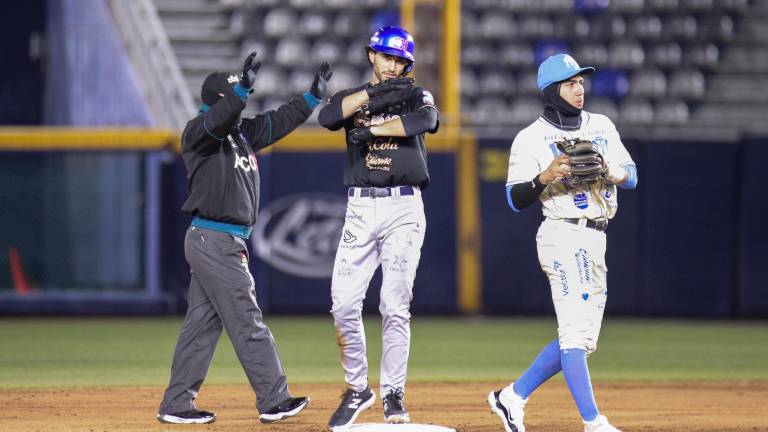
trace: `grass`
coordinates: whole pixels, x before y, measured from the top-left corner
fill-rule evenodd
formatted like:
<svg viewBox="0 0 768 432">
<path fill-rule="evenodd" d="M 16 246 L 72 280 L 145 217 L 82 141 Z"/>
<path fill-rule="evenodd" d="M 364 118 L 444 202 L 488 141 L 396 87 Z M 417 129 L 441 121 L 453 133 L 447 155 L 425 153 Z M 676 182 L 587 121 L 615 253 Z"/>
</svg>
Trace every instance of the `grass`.
<svg viewBox="0 0 768 432">
<path fill-rule="evenodd" d="M 102 319 L 47 319 L 0 319 L 0 388 L 25 387 L 167 385 L 174 345 L 181 322 L 180 318 Z M 709 321 L 623 320 L 608 318 L 604 323 L 598 351 L 589 360 L 594 380 L 680 381 L 693 380 L 768 380 L 768 322 L 744 323 Z M 512 380 L 525 369 L 541 347 L 556 336 L 554 319 L 414 318 L 412 326 L 413 340 L 409 365 L 409 381 L 451 381 Z M 331 317 L 268 317 L 267 321 L 275 336 L 290 383 L 343 382 L 342 376 Z M 245 383 L 245 377 L 229 342 L 224 334 L 214 357 L 206 383 Z M 377 380 L 381 348 L 379 320 L 373 317 L 365 321 L 372 382 Z"/>
</svg>

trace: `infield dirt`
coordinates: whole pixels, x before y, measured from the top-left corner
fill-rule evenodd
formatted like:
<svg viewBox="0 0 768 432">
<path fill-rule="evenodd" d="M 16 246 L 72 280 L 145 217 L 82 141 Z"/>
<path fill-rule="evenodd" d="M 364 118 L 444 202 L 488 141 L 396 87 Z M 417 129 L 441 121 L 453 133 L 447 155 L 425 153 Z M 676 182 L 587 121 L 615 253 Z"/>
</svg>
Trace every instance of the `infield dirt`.
<svg viewBox="0 0 768 432">
<path fill-rule="evenodd" d="M 251 432 L 324 431 L 326 422 L 338 403 L 342 385 L 314 384 L 291 385 L 293 395 L 311 395 L 313 404 L 298 417 L 272 425 L 262 425 L 254 408 L 254 396 L 246 385 L 212 385 L 202 387 L 197 407 L 216 412 L 219 418 L 214 424 L 186 426 L 160 424 L 154 418 L 163 389 L 158 387 L 74 388 L 40 389 L 0 389 L 0 405 L 4 409 L 0 429 L 5 432 L 83 431 L 87 432 L 118 431 L 204 431 Z M 768 431 L 768 381 L 750 382 L 665 382 L 661 383 L 601 382 L 595 383 L 598 404 L 614 425 L 626 432 L 639 431 L 680 431 L 693 432 Z M 408 385 L 406 403 L 414 422 L 450 426 L 461 432 L 479 432 L 504 431 L 499 418 L 491 413 L 485 401 L 488 392 L 507 383 L 425 383 L 415 382 Z M 577 410 L 563 381 L 546 383 L 530 400 L 526 410 L 526 424 L 528 432 L 583 431 Z M 381 404 L 377 403 L 359 417 L 358 422 L 382 422 Z"/>
</svg>

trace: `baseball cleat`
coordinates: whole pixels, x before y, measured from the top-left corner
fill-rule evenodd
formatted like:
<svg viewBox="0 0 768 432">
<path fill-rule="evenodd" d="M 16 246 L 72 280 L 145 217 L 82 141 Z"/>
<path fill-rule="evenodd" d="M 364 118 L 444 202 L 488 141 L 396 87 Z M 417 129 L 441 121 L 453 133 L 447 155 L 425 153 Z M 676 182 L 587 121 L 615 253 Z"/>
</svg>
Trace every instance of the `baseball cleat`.
<svg viewBox="0 0 768 432">
<path fill-rule="evenodd" d="M 410 422 L 410 418 L 408 413 L 404 406 L 403 400 L 404 396 L 402 390 L 397 389 L 389 392 L 383 399 L 384 415 L 385 423 L 392 424 L 404 424 Z"/>
<path fill-rule="evenodd" d="M 588 422 L 584 420 L 584 432 L 622 432 L 610 424 L 607 419 L 604 415 L 599 415 L 592 421 Z"/>
<path fill-rule="evenodd" d="M 489 392 L 487 400 L 489 405 L 493 413 L 497 414 L 502 420 L 506 432 L 525 432 L 524 419 L 524 409 L 527 399 L 523 399 L 513 392 L 511 384 L 510 386 L 501 390 Z"/>
<path fill-rule="evenodd" d="M 289 398 L 277 406 L 259 415 L 260 423 L 272 423 L 292 417 L 298 414 L 310 404 L 310 397 L 301 397 L 297 398 Z"/>
<path fill-rule="evenodd" d="M 333 414 L 328 424 L 328 430 L 332 432 L 342 431 L 354 423 L 359 414 L 364 410 L 372 406 L 375 400 L 375 393 L 368 387 L 364 390 L 359 392 L 349 389 L 342 393 L 340 405 Z"/>
<path fill-rule="evenodd" d="M 176 424 L 205 424 L 214 422 L 217 416 L 213 413 L 194 409 L 181 412 L 164 414 L 157 413 L 157 418 L 161 423 Z"/>
</svg>

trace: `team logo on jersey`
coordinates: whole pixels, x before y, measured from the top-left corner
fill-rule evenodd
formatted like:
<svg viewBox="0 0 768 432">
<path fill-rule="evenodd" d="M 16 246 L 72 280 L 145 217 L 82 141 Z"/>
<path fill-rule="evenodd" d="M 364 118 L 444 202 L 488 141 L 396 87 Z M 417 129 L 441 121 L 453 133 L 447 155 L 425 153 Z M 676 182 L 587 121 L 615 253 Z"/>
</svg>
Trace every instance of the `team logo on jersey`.
<svg viewBox="0 0 768 432">
<path fill-rule="evenodd" d="M 580 193 L 573 196 L 573 201 L 575 206 L 580 209 L 585 209 L 587 208 L 589 204 L 588 199 L 585 193 Z"/>
<path fill-rule="evenodd" d="M 424 90 L 422 94 L 423 96 L 422 100 L 425 104 L 434 106 L 434 98 L 432 94 L 428 91 Z"/>
<path fill-rule="evenodd" d="M 241 169 L 246 172 L 254 171 L 258 171 L 258 166 L 257 161 L 254 155 L 249 155 L 248 157 L 242 156 L 235 154 L 235 158 L 234 167 L 236 169 Z"/>
<path fill-rule="evenodd" d="M 608 189 L 607 188 L 604 194 L 605 198 L 611 198 L 612 194 L 610 190 Z"/>
<path fill-rule="evenodd" d="M 560 279 L 562 296 L 564 297 L 568 296 L 569 292 L 569 288 L 568 283 L 567 274 L 561 263 L 555 260 L 553 263 L 554 270 L 557 271 Z"/>
<path fill-rule="evenodd" d="M 598 147 L 598 151 L 602 154 L 604 155 L 605 154 L 607 149 L 608 141 L 607 139 L 601 136 L 598 136 L 592 140 L 593 144 Z"/>
<path fill-rule="evenodd" d="M 316 193 L 306 193 L 294 195 L 289 195 L 273 200 L 260 211 L 251 239 L 251 246 L 260 259 L 273 268 L 290 275 L 306 278 L 330 278 L 333 273 L 336 249 L 340 242 L 346 209 L 346 198 L 335 195 Z"/>
<path fill-rule="evenodd" d="M 351 243 L 355 242 L 357 240 L 357 236 L 347 229 L 348 230 L 344 230 L 342 238 L 343 242 L 348 244 Z"/>
</svg>

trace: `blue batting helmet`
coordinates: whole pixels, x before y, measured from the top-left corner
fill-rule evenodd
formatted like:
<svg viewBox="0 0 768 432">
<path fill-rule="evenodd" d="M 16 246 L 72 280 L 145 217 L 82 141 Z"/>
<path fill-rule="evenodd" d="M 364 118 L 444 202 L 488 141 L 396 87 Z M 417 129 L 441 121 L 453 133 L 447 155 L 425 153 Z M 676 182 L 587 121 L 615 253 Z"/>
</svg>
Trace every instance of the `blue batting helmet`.
<svg viewBox="0 0 768 432">
<path fill-rule="evenodd" d="M 414 53 L 415 45 L 413 37 L 405 30 L 396 26 L 386 26 L 375 32 L 371 38 L 368 47 L 373 50 L 405 59 L 407 64 L 403 72 L 404 75 L 409 73 L 413 68 L 415 61 Z"/>
</svg>

